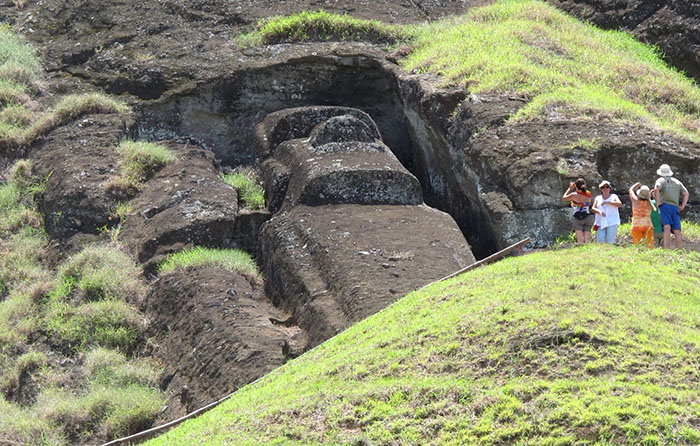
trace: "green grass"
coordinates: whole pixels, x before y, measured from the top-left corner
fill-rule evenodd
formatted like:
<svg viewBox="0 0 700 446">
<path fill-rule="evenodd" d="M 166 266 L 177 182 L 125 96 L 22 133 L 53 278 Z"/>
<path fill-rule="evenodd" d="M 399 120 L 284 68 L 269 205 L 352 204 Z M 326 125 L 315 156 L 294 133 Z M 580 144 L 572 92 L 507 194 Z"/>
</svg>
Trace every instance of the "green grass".
<svg viewBox="0 0 700 446">
<path fill-rule="evenodd" d="M 239 196 L 239 201 L 241 206 L 247 209 L 251 209 L 255 210 L 264 208 L 265 204 L 264 194 L 264 190 L 259 183 L 256 175 L 250 171 L 241 171 L 222 175 L 222 180 L 236 189 Z"/>
<path fill-rule="evenodd" d="M 146 320 L 136 307 L 144 298 L 147 289 L 140 277 L 142 272 L 126 254 L 113 246 L 89 246 L 61 263 L 54 272 L 43 264 L 44 252 L 48 242 L 35 201 L 45 191 L 46 179 L 33 177 L 31 163 L 20 159 L 9 171 L 7 183 L 0 186 L 0 347 L 0 443 L 51 446 L 91 443 L 94 433 L 115 437 L 138 431 L 150 425 L 165 403 L 163 396 L 157 389 L 158 364 L 130 356 L 142 343 Z M 38 401 L 28 406 L 6 401 L 24 380 L 37 387 Z M 126 204 L 114 209 L 118 217 L 123 219 L 129 211 Z M 71 367 L 61 365 L 64 359 Z"/>
<path fill-rule="evenodd" d="M 700 242 L 700 225 L 696 222 L 689 221 L 684 219 L 681 226 L 684 240 L 687 240 L 695 242 Z"/>
<path fill-rule="evenodd" d="M 143 429 L 148 427 L 163 405 L 164 399 L 155 388 L 146 386 L 130 385 L 122 387 L 112 386 L 93 385 L 87 392 L 83 393 L 66 391 L 55 387 L 44 390 L 38 397 L 39 417 L 55 425 L 63 426 L 64 435 L 69 438 L 80 438 L 85 435 L 89 436 L 96 427 L 106 430 L 107 435 L 112 438 Z"/>
<path fill-rule="evenodd" d="M 134 304 L 142 302 L 146 289 L 140 278 L 140 270 L 126 254 L 110 246 L 90 246 L 66 261 L 59 270 L 55 288 L 47 297 L 45 303 L 45 325 L 55 344 L 68 352 L 85 350 L 89 346 L 100 346 L 119 349 L 124 352 L 132 352 L 140 340 L 140 333 L 144 328 L 144 322 Z"/>
<path fill-rule="evenodd" d="M 137 185 L 149 179 L 156 171 L 175 159 L 175 154 L 167 148 L 161 145 L 144 141 L 136 141 L 124 140 L 116 149 L 121 159 L 122 176 L 130 183 Z"/>
<path fill-rule="evenodd" d="M 466 15 L 448 18 L 427 24 L 388 28 L 393 40 L 405 42 L 407 56 L 399 62 L 406 71 L 440 74 L 444 85 L 463 87 L 473 94 L 496 93 L 522 96 L 528 103 L 511 118 L 511 123 L 534 120 L 548 117 L 590 120 L 608 119 L 626 122 L 668 132 L 676 136 L 700 143 L 700 88 L 689 79 L 663 62 L 657 49 L 639 42 L 624 32 L 602 30 L 577 20 L 538 0 L 502 0 L 490 5 L 471 9 Z M 251 35 L 246 36 L 247 41 L 261 43 L 290 42 L 308 39 L 320 40 L 339 38 L 333 30 L 351 20 L 347 17 L 319 12 L 263 20 Z M 381 23 L 371 25 L 380 30 Z M 359 32 L 357 38 L 365 38 Z"/>
<path fill-rule="evenodd" d="M 29 145 L 38 137 L 59 126 L 82 115 L 90 113 L 112 113 L 129 114 L 129 109 L 125 103 L 100 93 L 91 93 L 64 96 L 52 109 L 40 110 L 32 99 L 39 89 L 42 72 L 40 61 L 33 47 L 27 43 L 7 25 L 0 25 L 0 147 L 20 147 Z"/>
<path fill-rule="evenodd" d="M 512 118 L 517 121 L 552 115 L 583 119 L 609 118 L 633 122 L 667 131 L 700 142 L 700 90 L 693 82 L 665 64 L 656 49 L 638 42 L 626 33 L 614 31 L 604 31 L 580 22 L 538 0 L 502 0 L 492 5 L 473 9 L 465 16 L 446 20 L 418 29 L 415 48 L 402 64 L 406 69 L 442 74 L 445 83 L 464 86 L 474 93 L 494 92 L 525 95 L 530 102 Z"/>
<path fill-rule="evenodd" d="M 10 26 L 3 23 L 0 27 L 0 78 L 9 79 L 21 84 L 31 85 L 37 83 L 41 69 L 40 61 L 31 45 L 23 41 L 21 37 L 12 31 Z"/>
<path fill-rule="evenodd" d="M 283 42 L 324 41 L 330 40 L 351 41 L 368 41 L 386 44 L 392 44 L 403 38 L 403 34 L 398 27 L 390 25 L 374 20 L 357 19 L 347 15 L 341 15 L 318 10 L 320 11 L 307 11 L 289 16 L 277 16 L 263 19 L 257 24 L 254 32 L 238 37 L 237 42 L 241 47 L 263 44 L 271 44 Z"/>
<path fill-rule="evenodd" d="M 56 274 L 43 263 L 48 240 L 36 202 L 46 188 L 48 178 L 33 177 L 31 161 L 21 160 L 9 170 L 8 180 L 0 185 L 0 360 L 0 443 L 49 446 L 92 443 L 95 435 L 118 436 L 140 430 L 150 425 L 165 402 L 154 378 L 160 373 L 157 366 L 120 353 L 103 353 L 109 348 L 131 353 L 143 339 L 145 319 L 129 301 L 137 305 L 144 296 L 145 287 L 140 280 L 140 272 L 124 253 L 101 247 L 89 248 L 60 265 Z M 41 65 L 33 48 L 11 31 L 9 26 L 0 27 L 0 148 L 24 147 L 54 128 L 87 113 L 130 113 L 125 103 L 98 93 L 71 95 L 60 98 L 52 108 L 42 109 L 32 99 L 41 87 Z M 39 395 L 37 403 L 20 405 L 5 399 L 16 391 L 21 382 L 29 382 Z M 118 361 L 97 366 L 95 357 L 110 356 Z M 126 206 L 115 210 L 121 219 L 128 213 Z M 67 368 L 61 363 L 64 359 L 74 366 Z M 86 366 L 81 365 L 81 355 L 86 355 Z"/>
<path fill-rule="evenodd" d="M 241 390 L 217 408 L 148 443 L 154 445 L 276 444 L 281 445 L 333 444 L 472 445 L 585 445 L 696 444 L 700 442 L 697 356 L 700 349 L 700 256 L 694 253 L 643 250 L 594 244 L 579 248 L 536 253 L 508 259 L 412 293 L 399 302 Z"/>
<path fill-rule="evenodd" d="M 216 249 L 200 247 L 196 247 L 172 254 L 170 254 L 159 266 L 158 271 L 165 274 L 178 268 L 197 267 L 209 266 L 222 268 L 257 278 L 260 276 L 255 263 L 249 254 L 241 250 L 231 249 Z"/>
</svg>

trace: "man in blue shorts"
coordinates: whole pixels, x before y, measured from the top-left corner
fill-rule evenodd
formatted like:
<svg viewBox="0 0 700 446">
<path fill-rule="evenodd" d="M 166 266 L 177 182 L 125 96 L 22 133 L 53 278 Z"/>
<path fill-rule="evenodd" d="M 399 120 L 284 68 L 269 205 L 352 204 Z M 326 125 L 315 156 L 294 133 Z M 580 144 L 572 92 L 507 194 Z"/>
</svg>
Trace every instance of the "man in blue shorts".
<svg viewBox="0 0 700 446">
<path fill-rule="evenodd" d="M 672 177 L 673 173 L 668 164 L 662 164 L 656 173 L 662 177 L 655 182 L 655 196 L 658 204 L 663 227 L 663 247 L 667 249 L 670 243 L 670 235 L 673 231 L 677 250 L 682 248 L 682 238 L 680 218 L 680 212 L 686 207 L 689 197 L 689 193 L 683 184 L 678 180 Z M 680 200 L 682 195 L 682 203 Z"/>
</svg>

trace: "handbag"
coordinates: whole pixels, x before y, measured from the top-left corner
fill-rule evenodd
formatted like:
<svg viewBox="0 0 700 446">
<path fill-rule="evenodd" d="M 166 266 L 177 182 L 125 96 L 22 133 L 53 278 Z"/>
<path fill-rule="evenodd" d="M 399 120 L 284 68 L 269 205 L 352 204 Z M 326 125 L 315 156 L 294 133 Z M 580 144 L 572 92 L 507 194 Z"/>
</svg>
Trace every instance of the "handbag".
<svg viewBox="0 0 700 446">
<path fill-rule="evenodd" d="M 587 211 L 583 210 L 578 210 L 580 211 L 577 211 L 573 214 L 574 218 L 579 219 L 577 220 L 582 220 L 586 219 L 589 215 L 593 215 Z"/>
</svg>

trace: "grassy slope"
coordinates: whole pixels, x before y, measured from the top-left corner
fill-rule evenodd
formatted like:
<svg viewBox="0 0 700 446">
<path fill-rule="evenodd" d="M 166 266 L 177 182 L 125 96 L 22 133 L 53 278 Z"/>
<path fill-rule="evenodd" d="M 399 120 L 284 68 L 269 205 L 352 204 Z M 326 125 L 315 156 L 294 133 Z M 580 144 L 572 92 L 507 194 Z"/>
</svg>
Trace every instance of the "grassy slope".
<svg viewBox="0 0 700 446">
<path fill-rule="evenodd" d="M 582 248 L 538 253 L 506 260 L 416 292 L 242 390 L 218 408 L 147 444 L 151 445 L 366 444 L 516 444 L 520 445 L 617 444 L 700 444 L 700 408 L 697 359 L 700 348 L 700 255 L 593 245 Z"/>
<path fill-rule="evenodd" d="M 486 92 L 519 93 L 531 101 L 513 118 L 526 120 L 545 116 L 566 116 L 570 118 L 599 119 L 603 117 L 638 123 L 650 127 L 665 130 L 696 141 L 700 141 L 700 89 L 691 81 L 663 62 L 656 49 L 637 41 L 628 34 L 617 31 L 604 31 L 579 21 L 538 0 L 501 0 L 490 6 L 472 9 L 464 16 L 441 21 L 419 29 L 413 51 L 404 62 L 404 68 L 440 73 L 447 83 L 464 86 L 474 93 Z"/>
<path fill-rule="evenodd" d="M 628 34 L 617 31 L 604 31 L 575 19 L 539 0 L 500 0 L 491 5 L 472 9 L 463 16 L 449 18 L 423 25 L 394 26 L 321 12 L 300 14 L 261 20 L 255 32 L 238 39 L 249 44 L 288 42 L 304 40 L 376 40 L 372 36 L 383 35 L 382 42 L 401 42 L 407 55 L 400 63 L 407 70 L 439 74 L 447 85 L 463 86 L 473 93 L 495 92 L 520 95 L 529 102 L 512 120 L 531 120 L 549 116 L 591 120 L 610 119 L 633 123 L 700 142 L 700 88 L 689 79 L 668 66 L 660 57 L 657 50 L 635 40 Z"/>
<path fill-rule="evenodd" d="M 43 262 L 48 241 L 36 200 L 44 191 L 48 179 L 33 177 L 31 162 L 21 159 L 0 180 L 0 384 L 0 444 L 56 446 L 119 436 L 142 429 L 150 424 L 164 404 L 163 394 L 157 389 L 158 365 L 132 355 L 145 344 L 142 333 L 144 319 L 133 304 L 143 296 L 145 290 L 140 278 L 141 270 L 116 246 L 90 247 L 64 261 L 56 272 Z M 35 99 L 41 99 L 41 65 L 33 49 L 6 25 L 0 25 L 0 152 L 10 148 L 27 146 L 51 129 L 87 113 L 130 113 L 123 102 L 98 93 L 63 96 L 49 109 L 43 109 Z M 19 395 L 37 400 L 16 402 Z"/>
</svg>

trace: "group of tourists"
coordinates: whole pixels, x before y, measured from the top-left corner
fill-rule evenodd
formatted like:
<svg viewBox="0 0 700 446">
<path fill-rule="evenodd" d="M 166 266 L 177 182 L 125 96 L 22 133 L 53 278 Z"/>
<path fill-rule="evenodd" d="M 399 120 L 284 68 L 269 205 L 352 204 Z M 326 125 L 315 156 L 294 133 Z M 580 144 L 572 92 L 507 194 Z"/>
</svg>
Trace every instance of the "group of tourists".
<svg viewBox="0 0 700 446">
<path fill-rule="evenodd" d="M 673 172 L 668 164 L 662 164 L 656 173 L 660 176 L 652 189 L 638 182 L 632 185 L 628 191 L 632 207 L 632 240 L 634 244 L 643 242 L 652 250 L 656 244 L 662 244 L 664 248 L 669 248 L 672 233 L 674 237 L 676 248 L 682 248 L 682 238 L 680 213 L 687 205 L 689 194 L 684 185 L 673 176 Z M 580 244 L 591 241 L 592 229 L 596 230 L 597 242 L 614 244 L 620 221 L 619 209 L 623 204 L 619 197 L 613 193 L 611 183 L 605 179 L 598 186 L 602 194 L 594 198 L 584 179 L 580 178 L 571 183 L 561 199 L 571 202 L 573 218 L 573 229 L 576 235 L 576 242 Z"/>
</svg>

